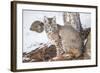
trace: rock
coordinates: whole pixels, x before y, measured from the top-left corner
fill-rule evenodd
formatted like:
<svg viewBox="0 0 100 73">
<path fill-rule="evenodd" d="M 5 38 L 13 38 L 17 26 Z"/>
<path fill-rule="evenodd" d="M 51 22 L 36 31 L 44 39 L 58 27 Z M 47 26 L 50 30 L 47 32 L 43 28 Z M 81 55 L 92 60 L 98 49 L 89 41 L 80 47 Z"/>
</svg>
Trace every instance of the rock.
<svg viewBox="0 0 100 73">
<path fill-rule="evenodd" d="M 40 33 L 43 32 L 44 28 L 44 23 L 38 20 L 36 21 L 34 21 L 31 25 L 30 30 L 33 31 Z"/>
</svg>

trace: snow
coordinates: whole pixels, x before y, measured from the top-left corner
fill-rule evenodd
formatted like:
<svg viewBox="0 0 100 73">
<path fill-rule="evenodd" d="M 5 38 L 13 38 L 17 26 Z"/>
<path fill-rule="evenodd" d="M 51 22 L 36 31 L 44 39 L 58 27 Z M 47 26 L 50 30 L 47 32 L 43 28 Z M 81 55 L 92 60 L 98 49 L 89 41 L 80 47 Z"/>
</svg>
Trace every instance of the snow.
<svg viewBox="0 0 100 73">
<path fill-rule="evenodd" d="M 32 23 L 33 22 L 37 20 L 39 20 L 43 22 L 43 20 L 44 16 L 51 17 L 56 16 L 56 22 L 61 25 L 63 25 L 63 19 L 62 14 L 63 16 L 62 12 L 55 12 L 41 11 L 35 11 L 27 10 L 23 10 L 23 52 L 30 52 L 30 51 L 35 49 L 41 46 L 40 44 L 43 43 L 44 44 L 48 44 L 48 47 L 50 45 L 49 40 L 44 30 L 42 33 L 38 33 L 34 31 L 32 31 L 31 32 L 30 27 Z M 91 14 L 87 13 L 80 13 L 80 17 L 83 28 L 85 28 L 90 27 L 91 21 Z"/>
</svg>

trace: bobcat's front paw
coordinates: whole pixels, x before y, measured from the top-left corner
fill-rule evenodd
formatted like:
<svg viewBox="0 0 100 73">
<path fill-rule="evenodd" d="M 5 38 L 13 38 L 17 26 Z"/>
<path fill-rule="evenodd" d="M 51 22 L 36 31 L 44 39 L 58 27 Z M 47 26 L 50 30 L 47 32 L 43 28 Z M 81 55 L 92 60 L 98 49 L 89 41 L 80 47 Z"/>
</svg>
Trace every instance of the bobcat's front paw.
<svg viewBox="0 0 100 73">
<path fill-rule="evenodd" d="M 64 57 L 62 55 L 58 55 L 60 56 L 57 56 L 51 59 L 50 61 L 59 61 L 64 60 Z"/>
</svg>

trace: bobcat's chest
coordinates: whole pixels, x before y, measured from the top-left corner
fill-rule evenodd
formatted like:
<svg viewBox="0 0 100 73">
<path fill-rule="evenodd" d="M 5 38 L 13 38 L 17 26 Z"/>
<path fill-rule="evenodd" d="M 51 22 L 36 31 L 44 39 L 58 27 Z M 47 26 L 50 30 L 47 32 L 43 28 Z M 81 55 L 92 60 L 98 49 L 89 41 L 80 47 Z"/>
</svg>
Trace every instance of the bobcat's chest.
<svg viewBox="0 0 100 73">
<path fill-rule="evenodd" d="M 59 42 L 60 37 L 59 39 L 59 33 L 57 32 L 50 32 L 52 33 L 47 33 L 49 39 L 51 43 L 55 45 L 58 41 Z"/>
</svg>

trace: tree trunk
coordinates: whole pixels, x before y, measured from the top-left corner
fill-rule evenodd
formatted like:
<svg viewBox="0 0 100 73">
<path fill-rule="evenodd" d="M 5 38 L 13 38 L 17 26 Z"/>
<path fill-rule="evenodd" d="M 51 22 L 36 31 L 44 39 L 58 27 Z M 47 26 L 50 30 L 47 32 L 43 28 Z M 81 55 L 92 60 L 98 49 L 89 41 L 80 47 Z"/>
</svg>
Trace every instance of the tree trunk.
<svg viewBox="0 0 100 73">
<path fill-rule="evenodd" d="M 79 32 L 83 31 L 82 30 L 82 28 L 80 18 L 80 14 L 76 12 L 64 12 L 63 16 L 64 24 L 65 25 L 70 25 L 76 30 Z"/>
<path fill-rule="evenodd" d="M 85 45 L 84 53 L 83 56 L 84 54 L 84 59 L 90 59 L 91 57 L 91 33 L 90 33 L 87 38 L 87 41 Z"/>
</svg>

